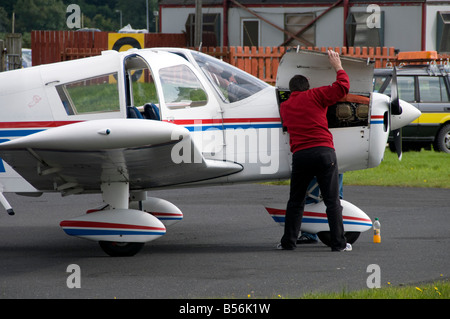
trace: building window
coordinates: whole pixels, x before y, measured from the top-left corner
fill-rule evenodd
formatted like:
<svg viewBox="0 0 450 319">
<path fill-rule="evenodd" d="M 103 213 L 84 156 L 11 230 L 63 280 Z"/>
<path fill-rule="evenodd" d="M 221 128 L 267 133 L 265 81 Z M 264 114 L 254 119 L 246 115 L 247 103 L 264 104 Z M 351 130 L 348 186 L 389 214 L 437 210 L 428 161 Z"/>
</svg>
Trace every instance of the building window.
<svg viewBox="0 0 450 319">
<path fill-rule="evenodd" d="M 384 46 L 384 12 L 381 11 L 377 17 L 375 18 L 380 20 L 373 22 L 374 17 L 373 13 L 359 12 L 353 12 L 349 13 L 346 23 L 347 42 L 348 46 L 363 47 L 380 47 Z"/>
<path fill-rule="evenodd" d="M 437 12 L 437 36 L 436 40 L 437 44 L 437 50 L 442 53 L 445 52 L 450 52 L 450 12 Z"/>
<path fill-rule="evenodd" d="M 307 25 L 312 22 L 315 18 L 315 13 L 304 13 L 300 14 L 285 14 L 285 29 L 295 35 Z M 289 46 L 294 45 L 298 45 L 315 46 L 315 25 L 309 27 L 306 31 L 296 37 L 301 38 L 302 42 L 297 41 L 296 39 L 292 39 L 285 44 Z M 285 36 L 285 42 L 289 38 L 286 34 Z"/>
<path fill-rule="evenodd" d="M 203 14 L 202 29 L 202 46 L 206 47 L 213 46 L 221 46 L 221 27 L 220 14 Z M 195 30 L 195 14 L 189 14 L 185 25 L 186 29 L 188 46 L 194 46 Z"/>
<path fill-rule="evenodd" d="M 259 24 L 259 20 L 255 19 L 246 19 L 242 20 L 241 28 L 241 32 L 242 46 L 259 46 L 260 29 Z"/>
</svg>

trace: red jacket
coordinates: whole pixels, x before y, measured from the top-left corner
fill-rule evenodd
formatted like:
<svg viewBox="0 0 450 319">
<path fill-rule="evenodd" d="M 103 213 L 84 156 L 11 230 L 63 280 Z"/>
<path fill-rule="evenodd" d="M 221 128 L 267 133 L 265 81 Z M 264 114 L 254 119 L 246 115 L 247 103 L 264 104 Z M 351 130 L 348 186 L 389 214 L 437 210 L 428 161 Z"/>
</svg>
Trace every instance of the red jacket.
<svg viewBox="0 0 450 319">
<path fill-rule="evenodd" d="M 290 145 L 292 154 L 300 150 L 314 147 L 323 146 L 334 148 L 333 137 L 328 128 L 327 113 L 328 107 L 334 104 L 348 94 L 350 86 L 349 78 L 345 71 L 341 70 L 336 73 L 336 81 L 330 86 L 326 86 L 315 88 L 302 92 L 296 91 L 292 92 L 288 100 L 282 103 L 280 107 L 280 112 L 283 124 L 287 129 L 290 136 Z"/>
</svg>

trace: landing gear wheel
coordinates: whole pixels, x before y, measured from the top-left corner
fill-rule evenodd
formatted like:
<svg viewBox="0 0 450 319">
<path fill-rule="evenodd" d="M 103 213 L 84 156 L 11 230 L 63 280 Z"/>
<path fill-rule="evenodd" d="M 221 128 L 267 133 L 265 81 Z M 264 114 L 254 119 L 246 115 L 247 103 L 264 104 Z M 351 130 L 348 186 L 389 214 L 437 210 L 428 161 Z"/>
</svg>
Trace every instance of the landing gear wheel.
<svg viewBox="0 0 450 319">
<path fill-rule="evenodd" d="M 137 243 L 117 242 L 103 241 L 99 241 L 99 244 L 103 251 L 107 254 L 113 257 L 126 257 L 133 256 L 141 250 L 144 245 L 144 243 Z"/>
<path fill-rule="evenodd" d="M 322 243 L 323 243 L 328 246 L 332 245 L 331 244 L 331 235 L 329 231 L 323 231 L 325 232 L 320 232 L 317 234 Z M 359 237 L 361 233 L 359 232 L 345 232 L 344 234 L 346 238 L 348 243 L 353 244 Z"/>
</svg>

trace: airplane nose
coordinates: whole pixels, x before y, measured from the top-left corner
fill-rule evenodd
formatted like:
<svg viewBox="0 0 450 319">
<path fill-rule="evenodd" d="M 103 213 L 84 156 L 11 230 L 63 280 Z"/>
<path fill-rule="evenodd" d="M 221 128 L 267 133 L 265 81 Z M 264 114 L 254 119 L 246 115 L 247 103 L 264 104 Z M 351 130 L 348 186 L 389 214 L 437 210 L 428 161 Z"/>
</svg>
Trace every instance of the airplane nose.
<svg viewBox="0 0 450 319">
<path fill-rule="evenodd" d="M 416 107 L 409 103 L 402 100 L 400 100 L 400 105 L 402 110 L 401 114 L 397 115 L 395 115 L 391 114 L 390 118 L 391 122 L 390 120 L 391 131 L 402 127 L 407 125 L 415 120 L 420 117 L 421 113 Z"/>
</svg>

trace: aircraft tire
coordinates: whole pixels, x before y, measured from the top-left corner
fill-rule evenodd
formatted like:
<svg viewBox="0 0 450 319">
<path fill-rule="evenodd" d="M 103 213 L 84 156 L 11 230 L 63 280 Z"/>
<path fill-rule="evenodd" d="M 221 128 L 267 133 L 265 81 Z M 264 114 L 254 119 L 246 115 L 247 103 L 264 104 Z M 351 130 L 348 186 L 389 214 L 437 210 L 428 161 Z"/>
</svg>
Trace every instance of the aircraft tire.
<svg viewBox="0 0 450 319">
<path fill-rule="evenodd" d="M 328 246 L 332 245 L 331 244 L 331 236 L 329 231 L 323 231 L 325 232 L 320 232 L 317 234 L 322 243 L 323 243 Z M 344 234 L 346 238 L 348 243 L 353 244 L 359 237 L 361 233 L 359 232 L 345 232 L 345 234 Z"/>
<path fill-rule="evenodd" d="M 99 241 L 99 244 L 103 251 L 107 254 L 112 257 L 128 257 L 133 256 L 139 252 L 142 248 L 144 245 L 144 243 L 125 243 L 117 242 L 103 241 Z"/>
</svg>

